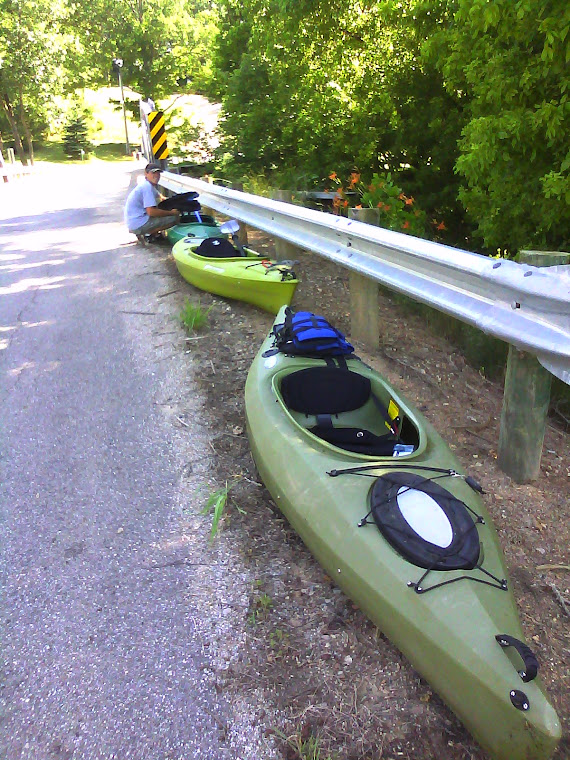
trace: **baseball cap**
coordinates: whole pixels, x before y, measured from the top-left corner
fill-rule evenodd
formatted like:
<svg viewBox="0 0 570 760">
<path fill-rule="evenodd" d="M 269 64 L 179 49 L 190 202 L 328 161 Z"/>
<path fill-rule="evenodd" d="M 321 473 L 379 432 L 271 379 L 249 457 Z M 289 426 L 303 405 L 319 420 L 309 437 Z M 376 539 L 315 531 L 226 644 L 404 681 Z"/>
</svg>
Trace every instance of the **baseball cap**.
<svg viewBox="0 0 570 760">
<path fill-rule="evenodd" d="M 156 163 L 150 163 L 146 165 L 145 169 L 145 173 L 158 172 L 162 172 L 162 169 L 160 165 Z"/>
</svg>

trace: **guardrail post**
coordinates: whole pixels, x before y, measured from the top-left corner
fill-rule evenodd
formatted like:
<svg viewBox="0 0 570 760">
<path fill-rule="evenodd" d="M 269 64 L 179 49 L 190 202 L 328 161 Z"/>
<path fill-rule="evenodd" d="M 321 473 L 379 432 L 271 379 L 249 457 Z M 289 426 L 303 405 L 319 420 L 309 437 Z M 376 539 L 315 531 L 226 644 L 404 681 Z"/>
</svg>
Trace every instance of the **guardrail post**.
<svg viewBox="0 0 570 760">
<path fill-rule="evenodd" d="M 1 151 L 0 153 L 0 173 L 2 176 L 4 184 L 5 183 L 9 182 L 8 172 L 4 162 L 4 160 Z"/>
<path fill-rule="evenodd" d="M 239 241 L 243 246 L 247 247 L 249 239 L 248 234 L 248 226 L 244 223 L 240 221 L 240 228 L 238 232 L 238 237 Z M 236 191 L 243 192 L 244 188 L 243 182 L 234 182 L 232 186 Z"/>
<path fill-rule="evenodd" d="M 276 258 L 278 261 L 285 260 L 295 260 L 299 255 L 300 249 L 296 246 L 280 238 L 276 238 L 274 242 L 276 254 Z M 272 190 L 271 199 L 288 203 L 292 203 L 292 192 L 288 190 Z"/>
<path fill-rule="evenodd" d="M 349 271 L 349 279 L 351 326 L 351 339 L 369 350 L 374 350 L 378 348 L 380 330 L 378 297 L 379 289 L 378 283 L 373 280 L 354 271 Z M 364 222 L 379 227 L 379 214 L 378 209 L 368 208 L 349 208 L 349 218 Z"/>
<path fill-rule="evenodd" d="M 517 483 L 527 483 L 537 479 L 540 472 L 540 466 L 550 395 L 552 376 L 538 361 L 535 356 L 510 346 L 508 356 L 499 436 L 498 455 L 498 466 Z M 520 251 L 516 261 L 540 267 L 567 264 L 570 260 L 570 254 L 560 252 Z"/>
<path fill-rule="evenodd" d="M 7 148 L 8 160 L 11 166 L 11 170 L 12 178 L 18 177 L 22 176 L 16 166 L 16 161 L 15 152 L 13 148 Z"/>
</svg>

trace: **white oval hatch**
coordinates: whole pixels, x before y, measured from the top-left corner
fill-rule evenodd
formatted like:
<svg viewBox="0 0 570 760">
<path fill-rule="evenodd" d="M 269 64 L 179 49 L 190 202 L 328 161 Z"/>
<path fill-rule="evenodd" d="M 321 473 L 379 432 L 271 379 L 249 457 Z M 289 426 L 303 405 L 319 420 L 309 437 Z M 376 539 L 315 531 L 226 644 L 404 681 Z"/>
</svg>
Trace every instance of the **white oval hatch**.
<svg viewBox="0 0 570 760">
<path fill-rule="evenodd" d="M 453 540 L 453 531 L 451 523 L 441 506 L 430 496 L 424 492 L 403 486 L 399 490 L 397 496 L 398 506 L 405 520 L 416 533 L 425 540 L 442 548 L 447 548 Z"/>
</svg>

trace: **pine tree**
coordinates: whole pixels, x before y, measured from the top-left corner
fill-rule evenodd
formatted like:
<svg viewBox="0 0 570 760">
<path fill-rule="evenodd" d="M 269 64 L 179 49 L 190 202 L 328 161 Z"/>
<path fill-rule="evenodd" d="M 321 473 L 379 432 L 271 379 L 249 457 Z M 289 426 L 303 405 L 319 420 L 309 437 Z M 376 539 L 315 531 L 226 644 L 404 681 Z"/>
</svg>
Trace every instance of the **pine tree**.
<svg viewBox="0 0 570 760">
<path fill-rule="evenodd" d="M 65 155 L 73 159 L 77 159 L 82 157 L 82 150 L 85 154 L 89 153 L 92 147 L 87 137 L 88 133 L 87 118 L 86 114 L 79 111 L 73 111 L 70 115 L 68 120 L 64 128 L 63 147 Z"/>
</svg>

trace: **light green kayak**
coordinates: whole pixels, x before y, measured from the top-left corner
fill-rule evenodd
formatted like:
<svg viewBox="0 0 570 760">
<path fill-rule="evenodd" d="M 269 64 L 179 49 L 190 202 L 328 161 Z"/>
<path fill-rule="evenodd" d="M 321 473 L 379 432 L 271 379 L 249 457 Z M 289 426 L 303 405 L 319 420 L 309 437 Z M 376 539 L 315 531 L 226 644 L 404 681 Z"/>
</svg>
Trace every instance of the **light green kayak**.
<svg viewBox="0 0 570 760">
<path fill-rule="evenodd" d="M 431 424 L 377 373 L 357 359 L 348 357 L 345 368 L 326 365 L 325 360 L 280 354 L 270 334 L 251 366 L 245 388 L 247 427 L 252 453 L 260 474 L 273 499 L 328 574 L 409 659 L 495 760 L 545 760 L 555 751 L 562 729 L 535 669 L 536 660 L 525 644 L 497 536 L 474 481 L 463 476 L 461 466 Z M 284 309 L 276 316 L 276 326 L 284 321 Z"/>
<path fill-rule="evenodd" d="M 290 304 L 298 283 L 295 274 L 289 265 L 264 258 L 248 248 L 244 249 L 246 256 L 235 256 L 220 258 L 202 256 L 196 253 L 197 244 L 187 237 L 174 244 L 172 251 L 176 265 L 183 278 L 193 285 L 203 290 L 225 297 L 250 303 L 272 313 L 277 313 L 281 306 Z"/>
</svg>

